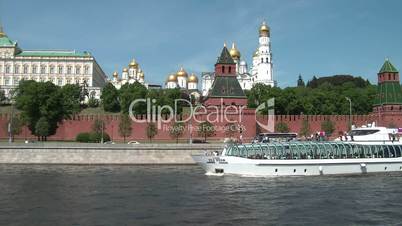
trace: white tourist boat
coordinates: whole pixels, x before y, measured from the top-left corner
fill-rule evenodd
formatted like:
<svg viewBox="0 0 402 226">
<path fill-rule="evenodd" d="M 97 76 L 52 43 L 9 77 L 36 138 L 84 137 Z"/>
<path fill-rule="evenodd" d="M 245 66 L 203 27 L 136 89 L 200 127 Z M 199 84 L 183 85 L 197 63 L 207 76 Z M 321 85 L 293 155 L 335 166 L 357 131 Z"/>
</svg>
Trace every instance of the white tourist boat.
<svg viewBox="0 0 402 226">
<path fill-rule="evenodd" d="M 199 164 L 208 174 L 222 175 L 223 174 L 233 174 L 249 176 L 293 176 L 316 175 L 357 174 L 402 171 L 402 144 L 397 138 L 393 139 L 396 132 L 383 127 L 378 127 L 373 126 L 369 127 L 354 129 L 348 136 L 348 141 L 314 142 L 299 142 L 263 143 L 238 145 L 238 144 L 227 145 L 221 153 L 217 153 L 192 156 L 195 162 Z"/>
</svg>

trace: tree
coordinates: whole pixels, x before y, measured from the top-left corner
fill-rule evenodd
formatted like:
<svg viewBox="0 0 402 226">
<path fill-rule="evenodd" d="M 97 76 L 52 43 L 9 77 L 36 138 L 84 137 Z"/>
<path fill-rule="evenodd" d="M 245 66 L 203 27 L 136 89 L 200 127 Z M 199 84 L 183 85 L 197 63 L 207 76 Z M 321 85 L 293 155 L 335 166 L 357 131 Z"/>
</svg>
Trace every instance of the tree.
<svg viewBox="0 0 402 226">
<path fill-rule="evenodd" d="M 176 139 L 176 144 L 178 143 L 178 139 L 183 135 L 185 130 L 185 126 L 183 122 L 175 122 L 171 127 L 169 130 L 169 133 L 171 137 Z"/>
<path fill-rule="evenodd" d="M 48 121 L 45 117 L 41 117 L 37 122 L 35 128 L 35 133 L 38 137 L 38 140 L 45 141 L 47 140 L 47 136 L 51 135 L 50 134 L 49 131 L 50 129 Z"/>
<path fill-rule="evenodd" d="M 147 94 L 147 90 L 145 86 L 138 82 L 136 82 L 132 84 L 127 83 L 122 86 L 119 91 L 119 97 L 120 101 L 121 109 L 123 113 L 129 113 L 131 103 L 136 100 L 146 98 Z M 145 114 L 146 112 L 146 103 L 142 102 L 139 102 L 132 108 L 133 114 Z"/>
<path fill-rule="evenodd" d="M 23 118 L 22 120 L 21 117 L 13 117 L 12 121 L 11 118 L 5 125 L 5 131 L 11 132 L 11 140 L 14 141 L 14 137 L 15 135 L 19 135 L 22 131 L 22 128 L 24 124 Z"/>
<path fill-rule="evenodd" d="M 103 87 L 101 97 L 101 102 L 104 110 L 108 112 L 119 112 L 120 110 L 119 97 L 119 93 L 118 91 L 113 84 L 109 83 L 108 83 Z"/>
<path fill-rule="evenodd" d="M 126 142 L 126 137 L 129 137 L 131 135 L 132 131 L 131 121 L 130 117 L 126 114 L 121 114 L 119 124 L 119 135 L 123 137 L 124 143 Z"/>
<path fill-rule="evenodd" d="M 5 100 L 6 102 L 6 97 L 4 91 L 5 90 L 0 90 L 0 105 L 4 104 Z"/>
<path fill-rule="evenodd" d="M 307 137 L 309 136 L 311 132 L 310 131 L 310 127 L 308 119 L 303 119 L 301 127 L 299 134 L 302 136 Z"/>
<path fill-rule="evenodd" d="M 95 98 L 92 96 L 88 99 L 88 107 L 93 108 L 95 108 L 99 106 L 99 101 Z"/>
<path fill-rule="evenodd" d="M 79 87 L 75 85 L 71 85 L 61 88 L 50 82 L 38 82 L 31 80 L 24 81 L 24 80 L 19 83 L 19 85 L 16 90 L 15 105 L 21 112 L 21 115 L 26 121 L 27 126 L 34 135 L 40 136 L 42 135 L 36 134 L 36 126 L 38 121 L 42 118 L 47 121 L 48 131 L 48 136 L 55 134 L 59 124 L 63 119 L 67 119 L 80 110 L 79 105 Z"/>
<path fill-rule="evenodd" d="M 329 136 L 334 132 L 335 128 L 334 123 L 328 119 L 326 120 L 324 120 L 321 124 L 321 130 L 324 131 L 327 136 Z"/>
<path fill-rule="evenodd" d="M 227 123 L 225 126 L 225 135 L 229 137 L 230 138 L 232 138 L 238 131 L 237 125 L 234 123 Z"/>
<path fill-rule="evenodd" d="M 158 131 L 156 126 L 155 123 L 148 123 L 147 126 L 146 130 L 146 134 L 148 138 L 150 141 L 151 143 L 152 141 L 152 139 L 157 135 Z"/>
<path fill-rule="evenodd" d="M 283 122 L 278 122 L 280 123 L 277 123 L 275 127 L 275 131 L 281 133 L 287 133 L 289 132 L 289 128 L 287 124 Z"/>
<path fill-rule="evenodd" d="M 204 138 L 205 143 L 208 136 L 209 137 L 215 134 L 215 128 L 210 122 L 206 121 L 199 123 L 198 134 Z"/>
<path fill-rule="evenodd" d="M 75 84 L 67 84 L 60 88 L 62 101 L 63 113 L 68 117 L 72 116 L 80 111 L 80 107 L 81 89 L 79 85 Z"/>
<path fill-rule="evenodd" d="M 95 133 L 101 134 L 104 130 L 105 126 L 105 122 L 101 119 L 97 118 L 92 125 L 92 131 Z"/>
</svg>

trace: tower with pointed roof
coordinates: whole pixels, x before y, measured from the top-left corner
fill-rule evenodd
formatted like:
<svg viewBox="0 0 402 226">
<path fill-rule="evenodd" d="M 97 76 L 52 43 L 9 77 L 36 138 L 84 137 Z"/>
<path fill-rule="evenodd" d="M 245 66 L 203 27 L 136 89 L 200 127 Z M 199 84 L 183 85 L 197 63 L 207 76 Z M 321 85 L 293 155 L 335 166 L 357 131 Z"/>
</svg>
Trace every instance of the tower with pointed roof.
<svg viewBox="0 0 402 226">
<path fill-rule="evenodd" d="M 376 97 L 374 103 L 373 111 L 380 114 L 389 113 L 402 113 L 402 91 L 400 83 L 399 71 L 393 66 L 389 59 L 386 59 L 383 65 L 378 73 L 378 85 Z"/>
<path fill-rule="evenodd" d="M 236 64 L 229 52 L 225 44 L 215 65 L 215 78 L 212 85 L 211 89 L 204 103 L 206 105 L 228 105 L 245 106 L 247 103 L 247 99 L 237 79 L 236 70 Z"/>
</svg>

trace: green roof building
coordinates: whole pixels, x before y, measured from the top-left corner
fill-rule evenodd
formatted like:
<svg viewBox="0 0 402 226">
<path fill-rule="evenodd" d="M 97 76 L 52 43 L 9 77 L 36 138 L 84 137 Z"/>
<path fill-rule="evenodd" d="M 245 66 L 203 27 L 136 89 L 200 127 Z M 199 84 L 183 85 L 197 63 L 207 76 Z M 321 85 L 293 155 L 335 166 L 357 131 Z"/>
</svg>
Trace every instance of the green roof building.
<svg viewBox="0 0 402 226">
<path fill-rule="evenodd" d="M 374 103 L 374 112 L 392 112 L 396 111 L 400 112 L 402 109 L 402 91 L 400 83 L 399 72 L 387 58 L 378 74 L 378 88 L 376 97 Z"/>
<path fill-rule="evenodd" d="M 12 90 L 16 88 L 21 80 L 34 80 L 38 82 L 51 82 L 59 86 L 63 86 L 67 84 L 79 84 L 88 89 L 88 97 L 100 98 L 101 88 L 107 83 L 107 77 L 100 66 L 89 52 L 83 51 L 83 52 L 72 50 L 24 50 L 19 47 L 18 44 L 8 37 L 0 23 L 0 89 L 4 91 L 5 95 L 9 98 Z"/>
<path fill-rule="evenodd" d="M 225 44 L 221 53 L 215 65 L 215 78 L 213 82 L 212 86 L 204 103 L 206 105 L 229 105 L 242 106 L 247 105 L 247 99 L 237 79 L 236 70 L 236 64 L 230 54 Z"/>
</svg>

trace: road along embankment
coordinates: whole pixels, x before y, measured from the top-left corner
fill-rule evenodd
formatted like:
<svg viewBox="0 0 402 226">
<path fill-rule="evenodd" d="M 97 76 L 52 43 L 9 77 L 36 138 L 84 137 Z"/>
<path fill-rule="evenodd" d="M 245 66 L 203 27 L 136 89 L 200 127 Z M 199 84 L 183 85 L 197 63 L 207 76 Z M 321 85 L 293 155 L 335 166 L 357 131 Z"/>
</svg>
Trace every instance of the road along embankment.
<svg viewBox="0 0 402 226">
<path fill-rule="evenodd" d="M 0 146 L 0 164 L 93 164 L 195 164 L 191 157 L 192 154 L 201 154 L 206 152 L 219 151 L 223 150 L 223 144 L 141 144 L 137 145 L 117 144 L 90 144 L 68 143 L 45 143 L 23 144 L 14 144 L 2 143 Z"/>
</svg>

